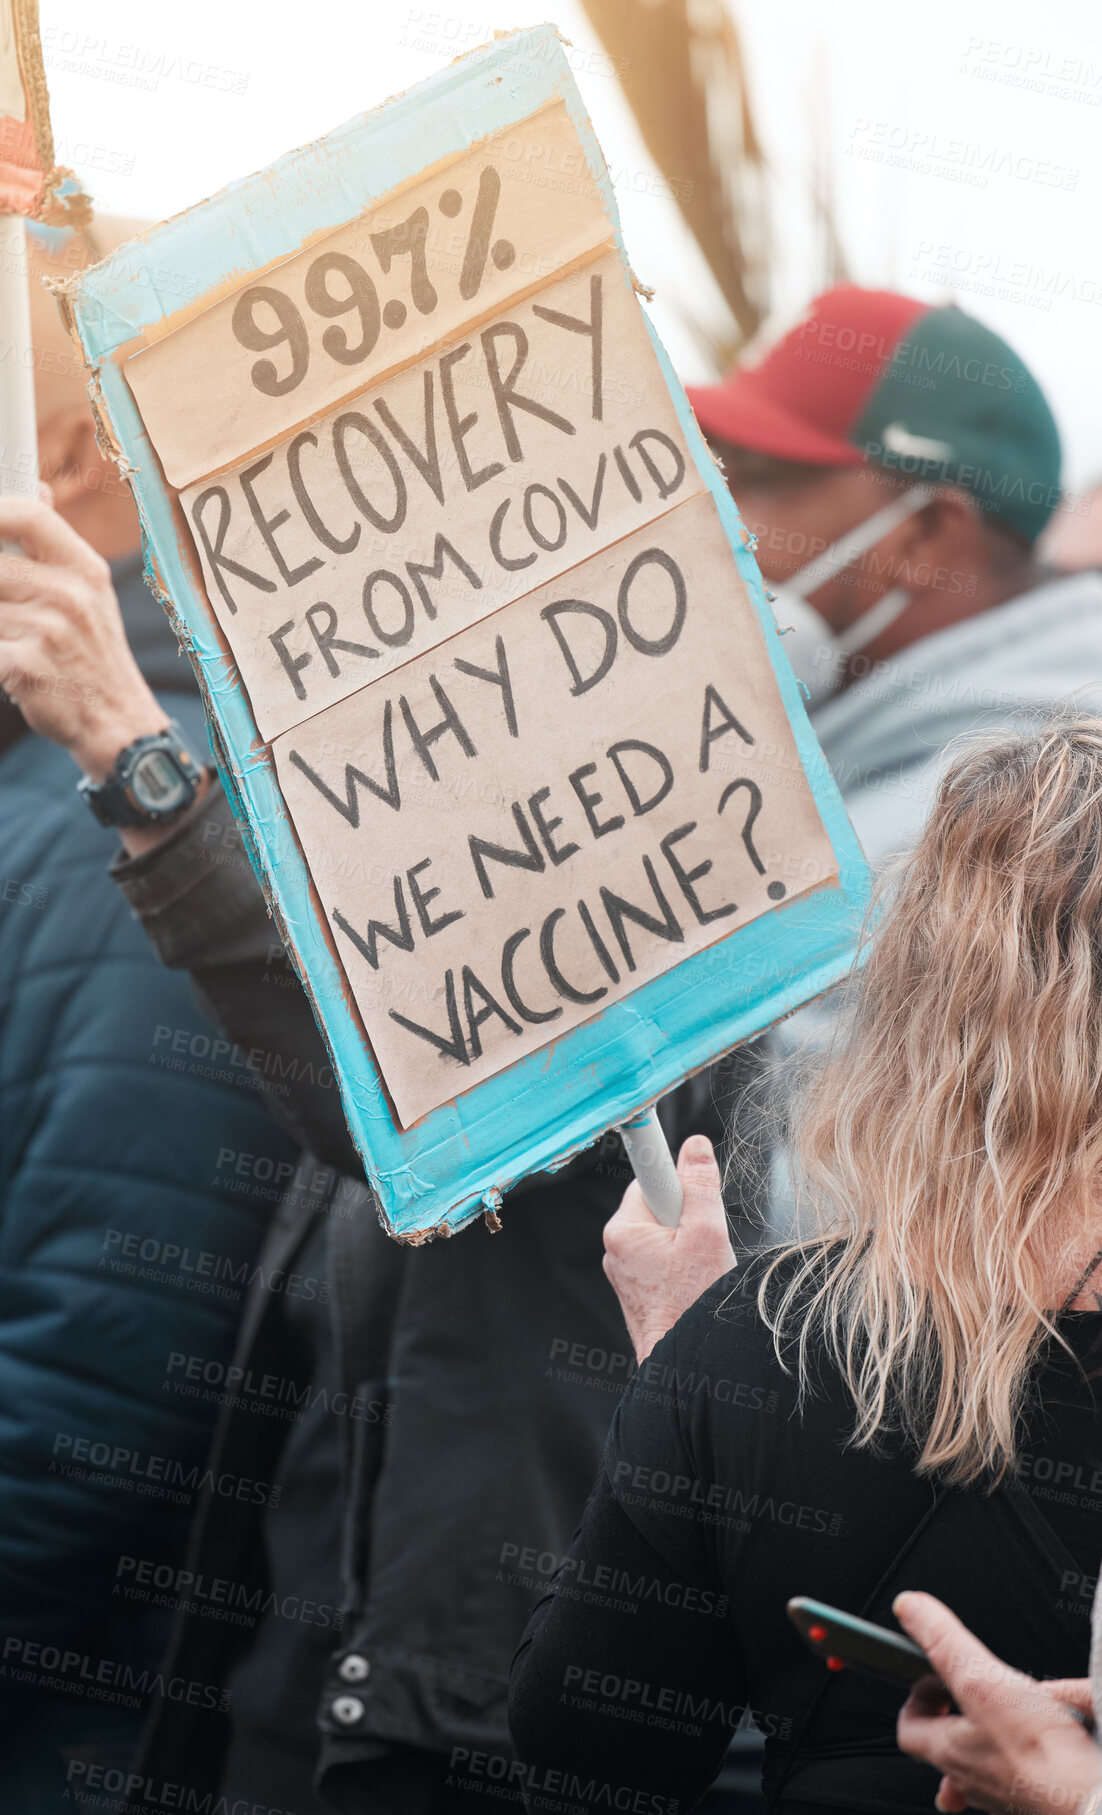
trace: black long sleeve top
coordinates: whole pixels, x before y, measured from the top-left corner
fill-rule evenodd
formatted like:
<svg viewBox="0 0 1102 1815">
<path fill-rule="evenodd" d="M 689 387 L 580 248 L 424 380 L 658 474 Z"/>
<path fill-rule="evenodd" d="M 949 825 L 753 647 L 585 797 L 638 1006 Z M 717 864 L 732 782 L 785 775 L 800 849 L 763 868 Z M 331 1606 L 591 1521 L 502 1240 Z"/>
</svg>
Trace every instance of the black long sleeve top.
<svg viewBox="0 0 1102 1815">
<path fill-rule="evenodd" d="M 1036 1676 L 1082 1675 L 1088 1656 L 1090 1603 L 1102 1542 L 1102 1424 L 1093 1389 L 1102 1367 L 1102 1315 L 1070 1313 L 1058 1322 L 1074 1356 L 1050 1342 L 1041 1362 L 1014 1486 L 937 1495 L 899 1445 L 879 1456 L 844 1446 L 854 1415 L 842 1382 L 822 1363 L 817 1393 L 799 1410 L 793 1377 L 782 1370 L 755 1303 L 759 1262 L 749 1264 L 703 1298 L 654 1350 L 616 1412 L 602 1467 L 571 1550 L 532 1618 L 514 1664 L 510 1719 L 531 1809 L 638 1809 L 648 1815 L 683 1815 L 696 1806 L 721 1764 L 733 1728 L 750 1721 L 765 1734 L 765 1785 L 786 1812 L 844 1807 L 929 1815 L 937 1774 L 897 1753 L 893 1737 L 901 1692 L 848 1671 L 832 1676 L 804 1646 L 785 1615 L 789 1596 L 809 1595 L 893 1627 L 891 1599 L 904 1588 L 921 1588 L 942 1598 L 997 1655 Z"/>
</svg>

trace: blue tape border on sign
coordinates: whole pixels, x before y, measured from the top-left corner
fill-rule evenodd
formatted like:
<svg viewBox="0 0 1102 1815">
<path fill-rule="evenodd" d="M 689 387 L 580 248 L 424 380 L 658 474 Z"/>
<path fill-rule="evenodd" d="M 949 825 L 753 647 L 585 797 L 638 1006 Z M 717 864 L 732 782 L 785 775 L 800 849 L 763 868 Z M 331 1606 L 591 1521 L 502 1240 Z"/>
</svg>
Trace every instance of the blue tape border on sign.
<svg viewBox="0 0 1102 1815">
<path fill-rule="evenodd" d="M 417 87 L 128 243 L 72 284 L 67 297 L 112 433 L 133 470 L 151 580 L 167 598 L 203 683 L 222 777 L 243 827 L 252 860 L 315 1004 L 340 1084 L 347 1120 L 388 1223 L 398 1236 L 463 1224 L 518 1179 L 566 1158 L 709 1062 L 836 983 L 852 965 L 870 890 L 868 869 L 804 710 L 735 507 L 712 461 L 661 342 L 647 325 L 693 456 L 711 491 L 740 570 L 763 625 L 800 756 L 839 864 L 839 883 L 791 901 L 706 948 L 572 1031 L 402 1131 L 394 1123 L 374 1064 L 347 1004 L 343 977 L 311 904 L 311 882 L 248 703 L 218 643 L 178 542 L 172 504 L 115 354 L 151 325 L 340 225 L 419 171 L 557 100 L 569 108 L 626 259 L 607 169 L 554 27 L 542 26 L 511 35 L 458 61 Z"/>
</svg>

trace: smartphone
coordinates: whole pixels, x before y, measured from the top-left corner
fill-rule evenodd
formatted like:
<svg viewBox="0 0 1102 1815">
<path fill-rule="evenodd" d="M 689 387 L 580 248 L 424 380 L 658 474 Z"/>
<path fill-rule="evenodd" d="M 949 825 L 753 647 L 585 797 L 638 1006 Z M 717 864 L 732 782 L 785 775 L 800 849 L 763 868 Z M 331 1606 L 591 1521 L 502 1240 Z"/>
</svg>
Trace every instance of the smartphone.
<svg viewBox="0 0 1102 1815">
<path fill-rule="evenodd" d="M 804 1597 L 794 1597 L 787 1602 L 788 1615 L 811 1650 L 833 1671 L 848 1667 L 908 1688 L 924 1676 L 936 1674 L 923 1651 L 906 1637 L 826 1604 Z"/>
</svg>

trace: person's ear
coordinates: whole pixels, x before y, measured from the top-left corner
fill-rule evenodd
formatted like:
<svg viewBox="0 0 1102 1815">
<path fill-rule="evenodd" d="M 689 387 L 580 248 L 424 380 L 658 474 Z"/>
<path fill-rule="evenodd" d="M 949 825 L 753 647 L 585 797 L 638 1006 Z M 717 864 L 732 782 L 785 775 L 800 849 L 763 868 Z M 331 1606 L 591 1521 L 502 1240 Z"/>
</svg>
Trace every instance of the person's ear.
<svg viewBox="0 0 1102 1815">
<path fill-rule="evenodd" d="M 39 455 L 40 477 L 51 487 L 55 507 L 63 514 L 77 503 L 87 490 L 103 490 L 99 483 L 104 469 L 103 457 L 96 442 L 94 424 L 86 405 L 75 404 L 70 408 L 56 412 L 44 423 L 39 424 Z"/>
<path fill-rule="evenodd" d="M 902 527 L 910 532 L 910 553 L 917 553 L 920 548 L 927 558 L 947 565 L 954 555 L 971 548 L 982 528 L 976 506 L 967 494 L 953 487 L 943 486 L 938 488 L 932 500 Z"/>
</svg>

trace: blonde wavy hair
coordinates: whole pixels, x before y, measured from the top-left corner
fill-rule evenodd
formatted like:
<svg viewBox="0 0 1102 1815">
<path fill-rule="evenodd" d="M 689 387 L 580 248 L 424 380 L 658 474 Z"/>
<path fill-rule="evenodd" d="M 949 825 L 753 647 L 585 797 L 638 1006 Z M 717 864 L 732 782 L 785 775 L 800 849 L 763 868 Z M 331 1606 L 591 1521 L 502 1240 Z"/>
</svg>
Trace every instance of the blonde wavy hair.
<svg viewBox="0 0 1102 1815">
<path fill-rule="evenodd" d="M 948 768 L 918 848 L 891 877 L 845 1024 L 796 1108 L 798 1199 L 814 1213 L 813 1232 L 772 1252 L 758 1300 L 785 1365 L 794 1351 L 803 1391 L 809 1390 L 814 1346 L 822 1342 L 847 1383 L 857 1411 L 851 1443 L 871 1448 L 898 1431 L 917 1450 L 920 1470 L 953 1484 L 996 1483 L 1013 1463 L 1034 1362 L 1059 1307 L 1102 1237 L 1102 718 L 1066 714 L 1029 733 L 966 749 Z"/>
</svg>

